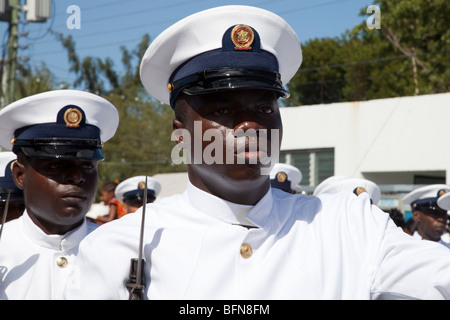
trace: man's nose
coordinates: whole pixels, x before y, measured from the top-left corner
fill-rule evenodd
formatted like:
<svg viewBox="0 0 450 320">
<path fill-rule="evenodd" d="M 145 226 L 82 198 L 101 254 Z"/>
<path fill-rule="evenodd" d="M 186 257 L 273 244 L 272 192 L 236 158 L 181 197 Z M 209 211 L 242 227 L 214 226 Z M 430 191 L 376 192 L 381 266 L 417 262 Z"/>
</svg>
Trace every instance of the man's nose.
<svg viewBox="0 0 450 320">
<path fill-rule="evenodd" d="M 82 172 L 78 166 L 74 164 L 75 165 L 69 165 L 67 166 L 64 174 L 66 183 L 75 185 L 79 185 L 85 182 L 85 178 Z"/>
<path fill-rule="evenodd" d="M 265 127 L 258 122 L 254 120 L 243 120 L 234 125 L 234 130 L 235 132 L 240 131 L 244 131 L 244 132 L 250 129 L 252 129 L 256 131 L 258 131 L 262 129 L 265 129 Z"/>
</svg>

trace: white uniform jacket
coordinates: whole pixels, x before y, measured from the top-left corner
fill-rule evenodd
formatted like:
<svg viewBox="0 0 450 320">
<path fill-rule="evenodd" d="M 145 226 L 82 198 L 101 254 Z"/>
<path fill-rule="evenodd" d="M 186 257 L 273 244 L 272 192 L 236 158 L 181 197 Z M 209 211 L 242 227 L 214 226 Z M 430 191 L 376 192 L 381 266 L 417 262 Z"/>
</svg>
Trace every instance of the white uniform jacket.
<svg viewBox="0 0 450 320">
<path fill-rule="evenodd" d="M 435 299 L 450 298 L 450 251 L 443 246 L 429 241 L 418 241 L 395 226 L 387 213 L 372 205 L 367 195 L 356 196 L 352 193 L 342 193 L 317 197 L 289 194 L 273 188 L 254 206 L 237 205 L 208 194 L 189 184 L 185 193 L 162 199 L 146 206 L 144 253 L 145 264 L 144 271 L 147 299 L 379 299 L 410 298 Z M 141 210 L 99 228 L 82 241 L 79 254 L 65 293 L 65 299 L 128 299 L 128 293 L 125 284 L 128 280 L 131 258 L 137 258 L 137 252 L 141 218 Z M 250 224 L 257 226 L 249 229 L 235 224 Z M 249 244 L 241 255 L 242 244 Z"/>
<path fill-rule="evenodd" d="M 437 240 L 436 242 L 441 244 L 450 249 L 450 243 L 448 243 L 444 241 L 441 238 L 438 242 Z M 416 231 L 413 233 L 413 237 L 418 239 L 423 240 L 422 236 L 417 232 L 419 231 Z M 430 239 L 429 241 L 431 241 Z"/>
<path fill-rule="evenodd" d="M 5 224 L 0 244 L 0 300 L 23 300 L 39 300 L 62 299 L 62 293 L 67 277 L 75 259 L 80 241 L 91 231 L 95 228 L 94 224 L 84 222 L 81 226 L 63 235 L 47 235 L 33 223 L 26 211 L 21 217 Z"/>
</svg>

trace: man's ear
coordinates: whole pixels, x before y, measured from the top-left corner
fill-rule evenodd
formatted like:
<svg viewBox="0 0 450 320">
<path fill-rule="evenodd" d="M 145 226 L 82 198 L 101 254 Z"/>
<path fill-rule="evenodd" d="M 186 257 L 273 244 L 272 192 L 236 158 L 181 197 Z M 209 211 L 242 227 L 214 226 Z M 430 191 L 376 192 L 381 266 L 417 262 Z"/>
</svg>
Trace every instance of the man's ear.
<svg viewBox="0 0 450 320">
<path fill-rule="evenodd" d="M 412 217 L 415 222 L 420 222 L 420 218 L 421 214 L 420 211 L 416 210 L 412 210 Z"/>
<path fill-rule="evenodd" d="M 26 173 L 26 167 L 24 164 L 20 163 L 16 160 L 13 164 L 12 171 L 12 176 L 14 181 L 16 185 L 19 189 L 23 189 L 24 188 L 24 184 Z"/>
<path fill-rule="evenodd" d="M 172 120 L 172 126 L 173 130 L 172 135 L 172 141 L 175 141 L 176 145 L 180 147 L 181 150 L 183 148 L 178 144 L 183 143 L 183 134 L 185 126 L 183 122 L 175 118 L 175 119 Z"/>
</svg>

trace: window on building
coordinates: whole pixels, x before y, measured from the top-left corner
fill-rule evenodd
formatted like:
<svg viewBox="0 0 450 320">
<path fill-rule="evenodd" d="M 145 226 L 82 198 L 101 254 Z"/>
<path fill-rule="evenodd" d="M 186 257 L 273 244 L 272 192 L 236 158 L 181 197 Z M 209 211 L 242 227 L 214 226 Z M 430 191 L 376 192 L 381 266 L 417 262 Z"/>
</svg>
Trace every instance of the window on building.
<svg viewBox="0 0 450 320">
<path fill-rule="evenodd" d="M 312 149 L 308 150 L 296 150 L 280 151 L 280 162 L 290 164 L 298 168 L 302 173 L 303 178 L 302 179 L 301 185 L 314 187 L 327 178 L 334 175 L 334 149 Z"/>
<path fill-rule="evenodd" d="M 446 180 L 445 176 L 439 177 L 440 176 L 422 175 L 414 175 L 414 184 L 446 184 Z"/>
</svg>

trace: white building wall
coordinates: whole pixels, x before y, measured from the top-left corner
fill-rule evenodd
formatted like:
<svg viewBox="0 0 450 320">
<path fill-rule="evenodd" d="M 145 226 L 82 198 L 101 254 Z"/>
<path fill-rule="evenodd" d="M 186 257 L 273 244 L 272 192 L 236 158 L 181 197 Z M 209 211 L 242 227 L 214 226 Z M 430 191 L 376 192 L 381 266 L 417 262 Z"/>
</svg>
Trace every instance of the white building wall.
<svg viewBox="0 0 450 320">
<path fill-rule="evenodd" d="M 309 106 L 281 108 L 281 113 L 284 129 L 281 150 L 298 150 L 322 148 L 335 148 L 335 175 L 344 175 L 350 177 L 364 177 L 380 184 L 412 184 L 414 174 L 444 175 L 450 183 L 450 93 L 383 99 L 360 102 L 351 102 Z"/>
</svg>

